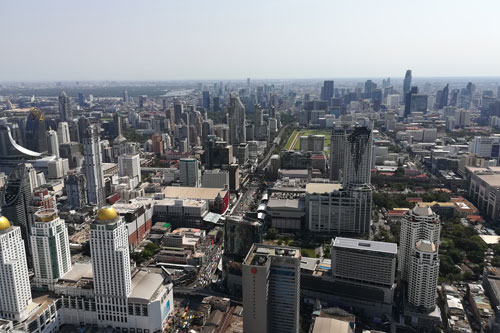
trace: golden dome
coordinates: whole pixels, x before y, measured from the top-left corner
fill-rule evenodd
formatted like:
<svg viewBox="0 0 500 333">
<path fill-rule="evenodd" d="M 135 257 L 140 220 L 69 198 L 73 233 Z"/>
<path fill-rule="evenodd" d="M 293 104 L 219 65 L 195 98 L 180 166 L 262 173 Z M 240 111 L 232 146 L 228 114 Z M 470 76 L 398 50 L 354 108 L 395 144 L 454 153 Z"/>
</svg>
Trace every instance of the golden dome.
<svg viewBox="0 0 500 333">
<path fill-rule="evenodd" d="M 106 207 L 100 209 L 97 214 L 97 220 L 104 221 L 110 220 L 114 219 L 118 217 L 118 214 L 114 208 L 110 207 Z"/>
<path fill-rule="evenodd" d="M 4 230 L 10 227 L 10 223 L 8 219 L 6 217 L 2 216 L 0 218 L 0 230 Z"/>
</svg>

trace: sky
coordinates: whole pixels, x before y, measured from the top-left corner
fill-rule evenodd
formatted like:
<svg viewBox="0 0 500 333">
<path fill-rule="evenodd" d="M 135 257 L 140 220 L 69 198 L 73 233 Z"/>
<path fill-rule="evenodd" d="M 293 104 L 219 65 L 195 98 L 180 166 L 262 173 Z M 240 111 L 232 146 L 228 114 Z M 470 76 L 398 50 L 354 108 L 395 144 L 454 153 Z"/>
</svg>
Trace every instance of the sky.
<svg viewBox="0 0 500 333">
<path fill-rule="evenodd" d="M 267 79 L 375 77 L 403 77 L 406 69 L 412 69 L 414 77 L 467 76 L 500 76 L 500 27 L 497 22 L 500 11 L 500 0 L 463 1 L 459 0 L 252 0 L 87 0 L 83 1 L 53 0 L 0 0 L 0 81 L 109 80 L 169 80 L 242 79 L 246 78 Z"/>
</svg>

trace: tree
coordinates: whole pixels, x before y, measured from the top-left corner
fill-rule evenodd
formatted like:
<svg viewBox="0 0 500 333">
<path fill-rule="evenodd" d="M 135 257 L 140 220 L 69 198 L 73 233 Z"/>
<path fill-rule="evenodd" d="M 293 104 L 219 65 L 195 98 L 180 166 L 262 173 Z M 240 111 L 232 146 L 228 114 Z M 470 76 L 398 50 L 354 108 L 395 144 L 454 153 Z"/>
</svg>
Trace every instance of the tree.
<svg viewBox="0 0 500 333">
<path fill-rule="evenodd" d="M 495 267 L 500 267 L 500 256 L 494 256 L 491 262 L 492 266 Z"/>
<path fill-rule="evenodd" d="M 270 228 L 267 232 L 266 236 L 265 238 L 269 240 L 275 240 L 279 235 L 279 234 L 278 230 L 274 228 Z"/>
<path fill-rule="evenodd" d="M 394 173 L 394 176 L 397 177 L 401 177 L 405 176 L 405 171 L 403 167 L 398 167 Z"/>
<path fill-rule="evenodd" d="M 472 252 L 467 252 L 467 258 L 472 262 L 476 264 L 480 264 L 484 262 L 484 256 L 485 258 L 484 252 L 480 251 L 470 251 Z"/>
</svg>

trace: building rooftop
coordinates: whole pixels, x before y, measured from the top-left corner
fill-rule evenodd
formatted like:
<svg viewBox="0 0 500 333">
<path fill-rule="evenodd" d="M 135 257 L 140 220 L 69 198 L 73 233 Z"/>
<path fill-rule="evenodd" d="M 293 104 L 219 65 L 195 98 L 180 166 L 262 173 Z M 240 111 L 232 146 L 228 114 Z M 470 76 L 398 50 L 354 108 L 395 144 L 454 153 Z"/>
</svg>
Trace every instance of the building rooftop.
<svg viewBox="0 0 500 333">
<path fill-rule="evenodd" d="M 274 199 L 272 198 L 268 200 L 267 206 L 271 208 L 284 208 L 303 209 L 304 207 L 304 202 L 298 199 Z"/>
<path fill-rule="evenodd" d="M 151 272 L 143 270 L 141 270 L 135 274 L 132 279 L 132 290 L 129 296 L 129 302 L 145 301 L 149 302 L 155 298 L 158 290 L 163 284 L 164 279 L 161 274 Z"/>
<path fill-rule="evenodd" d="M 412 211 L 415 215 L 422 216 L 429 216 L 433 215 L 433 211 L 432 210 L 429 206 L 417 204 L 413 209 Z"/>
<path fill-rule="evenodd" d="M 280 256 L 294 258 L 301 258 L 301 252 L 300 248 L 284 246 L 278 246 L 262 244 L 253 244 L 253 245 L 245 259 L 244 264 L 248 265 L 257 266 L 263 266 L 268 263 L 268 259 L 272 256 Z"/>
<path fill-rule="evenodd" d="M 418 240 L 415 246 L 416 248 L 416 249 L 422 252 L 425 252 L 432 253 L 436 252 L 436 245 L 430 241 L 428 240 Z"/>
<path fill-rule="evenodd" d="M 334 318 L 317 317 L 314 323 L 314 327 L 311 333 L 328 333 L 332 332 L 339 333 L 352 333 L 353 331 L 348 321 L 339 320 Z"/>
<path fill-rule="evenodd" d="M 223 199 L 228 191 L 215 188 L 206 188 L 186 187 L 172 186 L 168 186 L 164 188 L 163 193 L 166 198 L 192 199 L 199 199 L 212 200 L 217 197 L 218 193 Z"/>
<path fill-rule="evenodd" d="M 156 205 L 171 206 L 181 206 L 188 207 L 186 206 L 197 207 L 202 207 L 206 204 L 206 200 L 201 200 L 182 198 L 177 199 L 175 198 L 167 198 L 159 200 L 156 201 Z"/>
<path fill-rule="evenodd" d="M 379 252 L 388 253 L 396 255 L 397 253 L 397 243 L 391 243 L 374 241 L 362 240 L 351 238 L 336 237 L 332 242 L 332 247 L 346 248 L 367 251 Z"/>
<path fill-rule="evenodd" d="M 478 175 L 478 179 L 479 178 L 490 186 L 495 187 L 500 187 L 500 174 L 493 174 L 489 175 Z"/>
<path fill-rule="evenodd" d="M 342 185 L 338 183 L 308 183 L 306 186 L 306 193 L 330 193 L 334 191 L 337 191 L 341 189 Z"/>
<path fill-rule="evenodd" d="M 92 266 L 91 262 L 79 263 L 78 262 L 73 264 L 71 270 L 64 275 L 62 277 L 60 280 L 71 282 L 78 282 L 80 279 L 85 278 L 92 279 L 93 277 L 93 273 Z"/>
</svg>

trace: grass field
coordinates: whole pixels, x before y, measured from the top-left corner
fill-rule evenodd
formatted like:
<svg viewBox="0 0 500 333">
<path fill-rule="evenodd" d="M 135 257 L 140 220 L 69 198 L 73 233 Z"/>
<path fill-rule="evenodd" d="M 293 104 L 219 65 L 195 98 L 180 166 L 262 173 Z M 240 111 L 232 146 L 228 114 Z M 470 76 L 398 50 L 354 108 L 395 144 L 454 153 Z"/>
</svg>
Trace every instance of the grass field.
<svg viewBox="0 0 500 333">
<path fill-rule="evenodd" d="M 294 150 L 299 150 L 300 148 L 300 142 L 299 137 L 302 136 L 306 136 L 311 134 L 320 135 L 324 135 L 325 137 L 325 152 L 329 155 L 331 135 L 331 132 L 328 130 L 303 130 L 299 131 L 294 131 L 290 137 L 289 137 L 285 146 L 285 149 L 288 150 L 292 149 Z M 294 143 L 295 140 L 295 143 L 292 148 L 292 144 Z M 295 138 L 297 138 L 296 142 Z"/>
<path fill-rule="evenodd" d="M 301 253 L 303 256 L 315 258 L 316 257 L 315 250 L 316 249 L 310 248 L 301 248 Z"/>
</svg>

